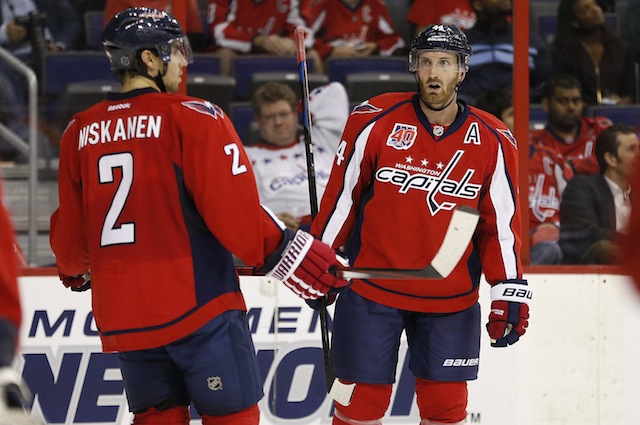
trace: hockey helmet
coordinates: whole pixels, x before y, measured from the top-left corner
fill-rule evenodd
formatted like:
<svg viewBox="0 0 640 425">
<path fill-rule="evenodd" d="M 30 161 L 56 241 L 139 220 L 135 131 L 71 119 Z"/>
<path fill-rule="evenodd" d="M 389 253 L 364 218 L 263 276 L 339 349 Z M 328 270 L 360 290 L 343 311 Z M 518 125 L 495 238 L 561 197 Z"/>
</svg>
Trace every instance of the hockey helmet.
<svg viewBox="0 0 640 425">
<path fill-rule="evenodd" d="M 458 55 L 460 59 L 459 62 L 465 72 L 468 71 L 469 60 L 472 50 L 467 38 L 463 31 L 454 25 L 444 24 L 432 24 L 421 30 L 415 38 L 411 42 L 409 54 L 409 72 L 416 73 L 418 66 L 418 57 L 420 52 L 427 50 L 452 52 Z"/>
<path fill-rule="evenodd" d="M 157 9 L 141 7 L 127 9 L 115 15 L 107 25 L 102 34 L 102 42 L 113 71 L 130 69 L 135 70 L 138 62 L 136 58 L 139 52 L 146 49 L 156 51 L 164 63 L 168 63 L 174 46 L 180 50 L 188 63 L 192 63 L 193 55 L 189 40 L 185 35 L 178 21 L 168 13 Z"/>
</svg>

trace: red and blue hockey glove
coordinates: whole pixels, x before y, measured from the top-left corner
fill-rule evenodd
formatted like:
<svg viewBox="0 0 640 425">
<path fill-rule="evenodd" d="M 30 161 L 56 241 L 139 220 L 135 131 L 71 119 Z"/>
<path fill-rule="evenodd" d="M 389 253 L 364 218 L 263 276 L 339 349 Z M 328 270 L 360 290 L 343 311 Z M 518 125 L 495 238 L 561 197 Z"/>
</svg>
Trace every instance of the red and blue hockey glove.
<svg viewBox="0 0 640 425">
<path fill-rule="evenodd" d="M 491 340 L 491 346 L 496 347 L 504 347 L 516 343 L 525 332 L 528 325 L 529 313 L 529 302 L 532 297 L 532 291 L 528 286 L 526 280 L 510 280 L 499 283 L 493 286 L 490 293 L 492 302 L 489 320 L 486 326 Z"/>
<path fill-rule="evenodd" d="M 70 276 L 59 272 L 59 278 L 64 286 L 71 289 L 71 291 L 78 292 L 83 292 L 91 288 L 91 281 L 90 272 L 80 275 Z"/>
<path fill-rule="evenodd" d="M 348 262 L 336 254 L 334 250 L 308 233 L 301 230 L 298 230 L 281 252 L 280 258 L 275 265 L 264 275 L 281 281 L 300 297 L 306 300 L 315 300 L 331 292 L 338 292 L 348 286 L 350 282 L 346 280 L 337 278 L 331 271 L 348 267 Z"/>
</svg>

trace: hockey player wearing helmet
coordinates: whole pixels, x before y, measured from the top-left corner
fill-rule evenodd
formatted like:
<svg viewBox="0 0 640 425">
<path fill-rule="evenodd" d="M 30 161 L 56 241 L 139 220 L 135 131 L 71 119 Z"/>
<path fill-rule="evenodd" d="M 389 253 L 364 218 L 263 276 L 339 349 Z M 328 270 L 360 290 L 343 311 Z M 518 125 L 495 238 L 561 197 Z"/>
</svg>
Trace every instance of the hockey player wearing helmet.
<svg viewBox="0 0 640 425">
<path fill-rule="evenodd" d="M 343 384 L 356 383 L 350 404 L 336 402 L 333 425 L 380 425 L 389 405 L 398 362 L 401 337 L 406 334 L 410 369 L 416 378 L 416 398 L 422 425 L 465 423 L 468 393 L 466 381 L 476 379 L 480 360 L 481 311 L 478 302 L 481 273 L 490 285 L 492 302 L 487 329 L 493 346 L 505 347 L 518 341 L 528 327 L 530 288 L 523 278 L 520 256 L 520 207 L 517 192 L 517 143 L 506 126 L 494 116 L 457 100 L 457 88 L 466 75 L 471 49 L 464 34 L 455 26 L 439 24 L 425 27 L 410 44 L 409 68 L 418 83 L 417 93 L 386 93 L 372 98 L 355 107 L 348 119 L 312 232 L 334 248 L 343 248 L 354 268 L 420 269 L 431 263 L 446 236 L 445 232 L 456 207 L 465 206 L 478 210 L 481 217 L 472 241 L 450 275 L 442 279 L 406 280 L 354 279 L 351 289 L 340 294 L 336 301 L 331 353 L 335 374 Z"/>
<path fill-rule="evenodd" d="M 104 31 L 103 42 L 113 70 L 122 78 L 121 93 L 109 93 L 107 99 L 72 117 L 60 142 L 59 189 L 60 206 L 51 217 L 51 244 L 63 284 L 73 290 L 91 289 L 93 313 L 105 352 L 118 352 L 128 403 L 136 424 L 188 425 L 191 402 L 206 424 L 253 425 L 259 422 L 258 402 L 264 394 L 246 314 L 246 308 L 234 264 L 234 255 L 269 276 L 275 277 L 305 300 L 314 300 L 335 289 L 347 287 L 348 282 L 335 277 L 330 271 L 344 266 L 332 249 L 301 230 L 294 233 L 260 203 L 251 165 L 232 123 L 221 109 L 212 103 L 177 93 L 184 67 L 190 62 L 190 49 L 181 27 L 171 15 L 155 9 L 132 8 L 115 15 Z M 91 269 L 90 287 L 81 276 Z"/>
</svg>

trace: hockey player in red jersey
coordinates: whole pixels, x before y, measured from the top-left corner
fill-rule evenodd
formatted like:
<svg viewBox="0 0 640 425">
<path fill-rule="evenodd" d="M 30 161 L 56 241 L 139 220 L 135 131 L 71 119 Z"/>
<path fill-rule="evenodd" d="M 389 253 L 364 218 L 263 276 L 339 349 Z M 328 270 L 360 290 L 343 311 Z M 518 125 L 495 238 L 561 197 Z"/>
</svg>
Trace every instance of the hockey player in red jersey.
<svg viewBox="0 0 640 425">
<path fill-rule="evenodd" d="M 205 424 L 258 424 L 259 418 L 257 403 L 263 394 L 244 304 L 232 255 L 283 282 L 306 301 L 316 299 L 331 290 L 345 287 L 348 282 L 336 278 L 330 271 L 344 266 L 333 250 L 303 231 L 293 232 L 260 205 L 251 166 L 231 122 L 219 107 L 206 101 L 176 94 L 183 70 L 192 54 L 179 23 L 170 15 L 156 9 L 134 8 L 118 13 L 103 31 L 103 42 L 112 67 L 122 80 L 122 92 L 109 94 L 107 99 L 73 117 L 62 136 L 59 171 L 59 207 L 51 218 L 51 244 L 63 284 L 74 289 L 87 289 L 81 276 L 90 270 L 93 312 L 104 351 L 118 351 L 130 411 L 134 412 L 135 424 L 189 424 L 189 403 L 193 403 Z"/>
<path fill-rule="evenodd" d="M 482 272 L 491 286 L 492 303 L 487 327 L 493 346 L 504 347 L 518 341 L 528 326 L 530 289 L 523 278 L 520 254 L 520 209 L 517 187 L 517 143 L 507 127 L 492 115 L 457 101 L 457 88 L 466 75 L 471 49 L 463 32 L 455 26 L 438 24 L 425 27 L 411 43 L 408 64 L 418 83 L 418 93 L 390 93 L 371 98 L 354 108 L 346 125 L 318 215 L 312 224 L 312 232 L 334 248 L 343 247 L 354 267 L 396 269 L 421 269 L 430 263 L 442 243 L 454 208 L 465 205 L 479 211 L 480 219 L 471 244 L 451 274 L 442 280 L 354 280 L 351 290 L 341 293 L 336 303 L 331 354 L 336 376 L 344 383 L 356 383 L 350 405 L 335 404 L 334 424 L 380 424 L 389 404 L 398 358 L 401 333 L 407 332 L 411 371 L 416 377 L 416 393 L 422 424 L 462 424 L 466 420 L 467 381 L 478 378 L 481 315 L 477 297 Z M 453 359 L 462 359 L 463 367 L 452 367 Z"/>
</svg>

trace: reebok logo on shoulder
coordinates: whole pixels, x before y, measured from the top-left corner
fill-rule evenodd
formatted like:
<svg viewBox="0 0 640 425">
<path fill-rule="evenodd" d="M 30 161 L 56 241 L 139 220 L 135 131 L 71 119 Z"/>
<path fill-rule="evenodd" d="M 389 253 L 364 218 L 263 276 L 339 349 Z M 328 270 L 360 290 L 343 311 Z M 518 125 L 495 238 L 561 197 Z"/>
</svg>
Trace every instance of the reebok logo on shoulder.
<svg viewBox="0 0 640 425">
<path fill-rule="evenodd" d="M 110 105 L 108 106 L 107 111 L 108 112 L 119 110 L 129 109 L 131 108 L 131 104 L 129 103 L 117 103 L 119 104 Z"/>
</svg>

